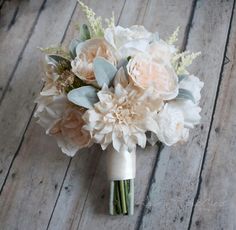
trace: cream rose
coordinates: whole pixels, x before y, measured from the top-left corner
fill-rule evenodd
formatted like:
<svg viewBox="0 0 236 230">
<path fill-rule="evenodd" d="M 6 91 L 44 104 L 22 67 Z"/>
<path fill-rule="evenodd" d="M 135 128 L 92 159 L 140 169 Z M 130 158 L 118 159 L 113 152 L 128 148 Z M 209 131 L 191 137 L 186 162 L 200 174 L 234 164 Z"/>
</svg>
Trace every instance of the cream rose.
<svg viewBox="0 0 236 230">
<path fill-rule="evenodd" d="M 172 67 L 161 61 L 156 60 L 149 55 L 143 54 L 139 54 L 130 60 L 127 66 L 127 70 L 130 77 L 135 84 L 142 89 L 146 89 L 150 87 L 154 87 L 156 91 L 164 100 L 168 100 L 172 99 L 176 97 L 178 93 L 178 79 Z"/>
<path fill-rule="evenodd" d="M 72 68 L 72 72 L 81 79 L 86 82 L 91 84 L 95 83 L 96 85 L 96 82 L 93 69 L 93 60 L 97 57 L 99 56 L 104 58 L 113 64 L 116 65 L 116 59 L 112 52 L 111 48 L 107 42 L 104 39 L 100 38 L 95 38 L 97 39 L 91 39 L 81 43 L 77 46 L 76 51 L 77 56 L 76 57 L 71 63 Z"/>
</svg>

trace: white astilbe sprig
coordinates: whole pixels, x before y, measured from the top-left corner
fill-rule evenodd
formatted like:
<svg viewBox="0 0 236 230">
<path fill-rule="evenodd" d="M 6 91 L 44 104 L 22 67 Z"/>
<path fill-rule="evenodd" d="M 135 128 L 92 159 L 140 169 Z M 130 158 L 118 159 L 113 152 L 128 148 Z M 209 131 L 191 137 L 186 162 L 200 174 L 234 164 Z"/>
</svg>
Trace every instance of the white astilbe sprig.
<svg viewBox="0 0 236 230">
<path fill-rule="evenodd" d="M 173 56 L 172 60 L 172 64 L 177 74 L 178 75 L 189 74 L 189 73 L 186 68 L 192 64 L 193 60 L 197 58 L 201 53 L 202 52 L 196 52 L 196 53 L 188 51 L 185 51 L 181 53 L 177 53 Z"/>
<path fill-rule="evenodd" d="M 167 42 L 169 45 L 172 45 L 178 41 L 178 36 L 180 28 L 181 27 L 177 27 L 176 29 L 168 39 Z"/>
<path fill-rule="evenodd" d="M 78 1 L 82 9 L 86 16 L 87 20 L 88 20 L 91 31 L 92 37 L 98 37 L 103 36 L 104 32 L 104 30 L 102 24 L 102 18 L 100 17 L 96 17 L 96 16 L 95 12 L 81 1 Z"/>
</svg>

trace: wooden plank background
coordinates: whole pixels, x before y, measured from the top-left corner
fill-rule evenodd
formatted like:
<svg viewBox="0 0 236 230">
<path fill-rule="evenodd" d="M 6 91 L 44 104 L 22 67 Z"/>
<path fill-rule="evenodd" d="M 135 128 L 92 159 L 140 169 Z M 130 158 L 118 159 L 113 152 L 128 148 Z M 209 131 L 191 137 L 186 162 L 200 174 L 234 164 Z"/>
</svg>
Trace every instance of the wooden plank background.
<svg viewBox="0 0 236 230">
<path fill-rule="evenodd" d="M 66 46 L 73 37 L 77 36 L 75 25 L 86 20 L 75 0 L 0 0 L 0 7 L 0 175 L 0 230 L 21 230 L 48 229 L 55 230 L 78 229 L 88 230 L 99 229 L 125 229 L 169 230 L 176 229 L 236 230 L 236 157 L 236 123 L 235 82 L 236 22 L 235 1 L 205 0 L 106 0 L 99 1 L 85 0 L 83 2 L 93 8 L 97 14 L 106 17 L 111 16 L 111 11 L 115 12 L 116 22 L 124 26 L 135 24 L 142 24 L 152 31 L 158 30 L 162 38 L 167 38 L 177 26 L 181 27 L 178 45 L 182 50 L 202 51 L 201 57 L 189 68 L 206 83 L 202 93 L 202 120 L 200 125 L 193 131 L 187 145 L 161 149 L 156 146 L 137 151 L 137 177 L 135 183 L 135 212 L 133 217 L 112 217 L 108 215 L 109 184 L 106 179 L 104 164 L 104 154 L 98 146 L 83 150 L 72 159 L 61 154 L 54 141 L 45 134 L 32 117 L 35 106 L 34 100 L 41 89 L 42 66 L 40 62 L 42 55 L 37 48 L 60 43 Z"/>
</svg>

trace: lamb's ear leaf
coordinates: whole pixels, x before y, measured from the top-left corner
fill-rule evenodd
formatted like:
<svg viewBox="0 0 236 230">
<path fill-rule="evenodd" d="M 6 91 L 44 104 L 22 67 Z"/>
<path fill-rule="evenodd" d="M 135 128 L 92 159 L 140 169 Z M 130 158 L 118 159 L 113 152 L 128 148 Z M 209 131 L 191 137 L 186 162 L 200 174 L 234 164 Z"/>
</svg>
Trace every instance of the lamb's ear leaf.
<svg viewBox="0 0 236 230">
<path fill-rule="evenodd" d="M 178 75 L 178 82 L 180 82 L 189 76 L 187 75 Z"/>
<path fill-rule="evenodd" d="M 70 44 L 69 47 L 70 56 L 74 59 L 76 56 L 76 47 L 80 44 L 81 40 L 77 39 L 73 39 Z"/>
<path fill-rule="evenodd" d="M 194 104 L 195 102 L 195 100 L 193 94 L 188 90 L 180 88 L 179 91 L 179 92 L 176 98 L 174 99 L 180 99 L 191 100 Z"/>
<path fill-rule="evenodd" d="M 66 65 L 71 66 L 70 60 L 63 57 L 59 55 L 54 55 L 55 54 L 51 55 L 47 55 L 46 58 L 47 63 L 48 61 L 52 62 L 56 64 L 63 63 L 68 64 Z"/>
<path fill-rule="evenodd" d="M 97 96 L 97 92 L 95 88 L 91 86 L 84 86 L 79 88 L 71 90 L 67 95 L 68 100 L 73 103 L 80 106 L 84 107 L 88 109 L 93 108 L 93 105 L 99 100 Z"/>
<path fill-rule="evenodd" d="M 99 86 L 102 87 L 105 83 L 108 87 L 109 86 L 113 79 L 117 71 L 116 67 L 110 63 L 110 62 L 105 59 L 101 57 L 98 57 L 94 59 L 93 64 L 94 72 L 96 80 Z"/>
<path fill-rule="evenodd" d="M 87 40 L 91 38 L 90 32 L 88 26 L 85 24 L 83 24 L 80 28 L 80 40 L 83 41 Z"/>
</svg>

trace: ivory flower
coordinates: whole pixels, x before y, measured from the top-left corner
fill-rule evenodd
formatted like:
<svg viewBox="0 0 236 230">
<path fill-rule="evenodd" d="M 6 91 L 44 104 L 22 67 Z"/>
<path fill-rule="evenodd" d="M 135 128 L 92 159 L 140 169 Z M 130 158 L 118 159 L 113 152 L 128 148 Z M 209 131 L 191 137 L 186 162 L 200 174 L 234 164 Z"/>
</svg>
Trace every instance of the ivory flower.
<svg viewBox="0 0 236 230">
<path fill-rule="evenodd" d="M 153 86 L 158 94 L 165 100 L 169 100 L 175 98 L 178 93 L 178 79 L 172 67 L 168 65 L 161 61 L 158 61 L 148 55 L 143 54 L 139 54 L 131 58 L 127 66 L 127 70 L 129 75 L 135 84 L 139 87 L 143 89 L 147 89 L 149 87 Z"/>
<path fill-rule="evenodd" d="M 107 28 L 104 33 L 104 37 L 107 42 L 111 45 L 121 58 L 126 58 L 138 52 L 144 52 L 147 48 L 150 42 L 153 38 L 153 34 L 149 32 L 142 26 L 135 25 L 129 28 L 124 28 L 120 26 L 113 27 L 111 28 Z"/>
<path fill-rule="evenodd" d="M 82 116 L 84 112 L 80 108 L 74 107 L 75 108 L 70 108 L 66 110 L 66 111 L 63 115 L 63 117 L 54 124 L 49 131 L 49 134 L 55 136 L 57 140 L 58 146 L 61 148 L 62 152 L 63 152 L 69 156 L 74 156 L 78 150 L 89 146 L 91 142 L 90 133 L 83 129 L 83 127 L 85 123 L 83 119 L 82 120 Z"/>
<path fill-rule="evenodd" d="M 96 82 L 93 70 L 93 60 L 97 57 L 99 56 L 104 58 L 113 64 L 116 65 L 116 59 L 112 52 L 110 47 L 109 45 L 104 39 L 100 38 L 95 38 L 97 39 L 91 39 L 81 43 L 77 46 L 76 51 L 77 55 L 75 59 L 71 61 L 72 71 L 72 72 L 82 80 L 88 83 L 92 83 L 92 84 Z"/>
<path fill-rule="evenodd" d="M 179 87 L 190 91 L 192 94 L 195 100 L 195 103 L 198 104 L 200 100 L 201 96 L 200 92 L 204 85 L 205 84 L 196 77 L 197 76 L 191 75 L 190 76 L 186 76 L 183 80 L 180 81 L 179 86 Z"/>
<path fill-rule="evenodd" d="M 182 111 L 168 103 L 166 103 L 164 107 L 158 114 L 156 119 L 157 121 L 158 127 L 158 131 L 157 136 L 159 140 L 169 146 L 174 144 L 180 141 L 186 141 L 189 135 L 189 129 L 185 128 L 184 123 L 184 116 L 182 112 Z"/>
<path fill-rule="evenodd" d="M 158 61 L 163 62 L 164 62 L 169 65 L 171 65 L 171 60 L 173 56 L 176 51 L 176 50 L 173 45 L 168 45 L 165 41 L 161 40 L 157 41 L 150 43 L 148 47 L 146 52 L 152 56 L 152 57 Z"/>
<path fill-rule="evenodd" d="M 46 133 L 56 138 L 59 147 L 61 148 L 62 152 L 70 156 L 74 156 L 76 152 L 80 149 L 88 146 L 90 142 L 90 134 L 81 127 L 85 124 L 82 118 L 83 112 L 78 108 L 70 104 L 65 95 L 59 95 L 57 96 L 43 96 L 38 99 L 38 106 L 34 115 L 38 120 L 37 122 L 46 129 Z"/>
<path fill-rule="evenodd" d="M 162 105 L 162 100 L 154 96 L 151 91 L 147 90 L 146 92 L 136 91 L 130 84 L 124 89 L 119 83 L 114 90 L 108 89 L 105 85 L 98 94 L 99 102 L 95 104 L 93 109 L 90 109 L 85 112 L 84 117 L 86 123 L 85 128 L 86 130 L 90 131 L 93 140 L 101 145 L 104 150 L 112 141 L 114 149 L 118 151 L 125 148 L 131 150 L 135 149 L 136 145 L 137 144 L 144 148 L 146 144 L 146 136 L 145 132 L 148 131 L 156 132 L 157 128 L 157 124 L 154 118 Z"/>
</svg>

